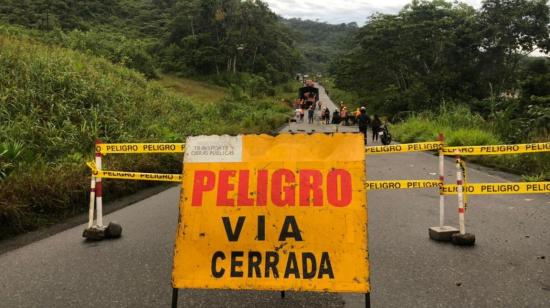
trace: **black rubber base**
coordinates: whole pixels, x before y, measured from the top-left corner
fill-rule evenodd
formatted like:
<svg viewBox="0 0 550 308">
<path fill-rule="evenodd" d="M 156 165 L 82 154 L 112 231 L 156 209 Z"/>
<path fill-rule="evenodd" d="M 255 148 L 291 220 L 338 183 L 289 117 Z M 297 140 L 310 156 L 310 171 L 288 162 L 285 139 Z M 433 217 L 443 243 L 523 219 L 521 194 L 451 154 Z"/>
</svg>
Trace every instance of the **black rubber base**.
<svg viewBox="0 0 550 308">
<path fill-rule="evenodd" d="M 122 233 L 122 229 L 121 225 L 115 222 L 110 222 L 107 227 L 99 227 L 95 226 L 90 228 L 85 229 L 83 232 L 83 237 L 91 241 L 99 241 L 104 239 L 113 238 L 119 238 Z"/>
<path fill-rule="evenodd" d="M 105 237 L 105 229 L 103 228 L 91 227 L 93 228 L 88 228 L 83 231 L 83 237 L 91 241 L 99 241 L 104 239 Z"/>
<path fill-rule="evenodd" d="M 471 246 L 475 244 L 475 235 L 470 233 L 460 234 L 461 233 L 457 233 L 452 235 L 452 243 L 456 245 L 463 246 Z"/>
<path fill-rule="evenodd" d="M 444 226 L 442 227 L 433 227 L 429 228 L 429 235 L 430 239 L 437 241 L 441 241 L 450 242 L 452 239 L 452 235 L 457 233 L 460 231 L 459 230 L 453 227 L 448 226 Z"/>
<path fill-rule="evenodd" d="M 120 237 L 122 232 L 122 228 L 121 225 L 115 222 L 110 222 L 105 231 L 105 238 L 118 238 Z"/>
</svg>

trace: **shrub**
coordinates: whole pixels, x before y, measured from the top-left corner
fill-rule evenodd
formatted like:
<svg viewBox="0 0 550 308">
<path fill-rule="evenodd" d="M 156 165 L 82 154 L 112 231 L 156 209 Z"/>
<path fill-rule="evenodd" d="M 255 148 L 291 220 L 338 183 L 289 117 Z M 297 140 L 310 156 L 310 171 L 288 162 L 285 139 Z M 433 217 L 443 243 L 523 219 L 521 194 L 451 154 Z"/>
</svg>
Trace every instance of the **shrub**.
<svg viewBox="0 0 550 308">
<path fill-rule="evenodd" d="M 429 112 L 413 115 L 406 120 L 392 126 L 391 130 L 396 139 L 402 142 L 407 143 L 437 140 L 438 132 L 444 132 L 446 139 L 446 144 L 450 146 L 475 145 L 488 145 L 503 144 L 507 139 L 495 130 L 495 124 L 486 122 L 479 114 L 473 113 L 466 106 L 456 106 L 451 108 L 443 108 L 437 113 Z M 507 171 L 522 174 L 526 176 L 546 179 L 550 178 L 550 155 L 546 153 L 534 153 L 528 154 L 489 156 L 476 156 L 468 158 L 473 161 Z M 539 140 L 531 140 L 535 143 Z"/>
<path fill-rule="evenodd" d="M 236 134 L 244 131 L 252 133 L 267 132 L 284 123 L 289 109 L 280 103 L 267 98 L 263 100 L 227 100 L 216 104 L 192 101 L 164 88 L 156 82 L 150 82 L 140 73 L 97 57 L 64 48 L 45 45 L 29 39 L 22 39 L 0 34 L 0 175 L 0 238 L 47 224 L 82 211 L 87 207 L 89 173 L 84 163 L 92 158 L 94 139 L 99 138 L 106 142 L 183 142 L 188 135 L 209 134 Z M 133 156 L 111 157 L 105 167 L 114 170 L 176 173 L 181 171 L 181 156 L 166 155 L 156 159 Z M 129 193 L 151 184 L 110 180 L 104 189 L 109 198 Z"/>
</svg>

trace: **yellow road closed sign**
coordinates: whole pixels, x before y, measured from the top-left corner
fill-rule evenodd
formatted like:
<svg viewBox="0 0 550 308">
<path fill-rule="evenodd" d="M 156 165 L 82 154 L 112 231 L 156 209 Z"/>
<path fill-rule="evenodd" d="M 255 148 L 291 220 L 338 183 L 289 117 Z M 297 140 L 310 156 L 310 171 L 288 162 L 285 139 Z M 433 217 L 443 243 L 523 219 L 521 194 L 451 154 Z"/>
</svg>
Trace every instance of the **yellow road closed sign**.
<svg viewBox="0 0 550 308">
<path fill-rule="evenodd" d="M 175 246 L 172 282 L 174 288 L 204 288 L 346 292 L 369 293 L 369 271 L 367 241 L 367 203 L 365 191 L 365 165 L 362 134 L 296 135 L 284 134 L 276 137 L 262 135 L 189 137 L 186 143 L 179 224 Z"/>
</svg>

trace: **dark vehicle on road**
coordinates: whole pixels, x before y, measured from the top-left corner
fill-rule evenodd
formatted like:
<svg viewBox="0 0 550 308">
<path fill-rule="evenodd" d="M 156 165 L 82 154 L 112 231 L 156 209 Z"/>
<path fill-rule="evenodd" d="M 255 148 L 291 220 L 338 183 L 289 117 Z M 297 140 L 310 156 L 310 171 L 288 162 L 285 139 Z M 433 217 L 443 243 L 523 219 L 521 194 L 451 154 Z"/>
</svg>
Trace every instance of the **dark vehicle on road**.
<svg viewBox="0 0 550 308">
<path fill-rule="evenodd" d="M 389 145 L 391 142 L 392 141 L 392 137 L 388 130 L 387 123 L 385 123 L 380 129 L 380 131 L 378 132 L 380 136 L 380 139 L 383 145 Z"/>
</svg>

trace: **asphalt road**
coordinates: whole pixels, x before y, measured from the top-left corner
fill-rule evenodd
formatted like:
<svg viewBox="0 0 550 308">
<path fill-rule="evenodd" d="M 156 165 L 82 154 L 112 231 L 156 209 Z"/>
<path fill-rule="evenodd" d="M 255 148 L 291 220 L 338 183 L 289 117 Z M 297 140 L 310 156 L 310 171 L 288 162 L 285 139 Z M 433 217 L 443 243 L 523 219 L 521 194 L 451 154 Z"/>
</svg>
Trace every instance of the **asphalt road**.
<svg viewBox="0 0 550 308">
<path fill-rule="evenodd" d="M 550 307 L 550 195 L 516 195 L 472 196 L 466 215 L 467 232 L 475 233 L 477 240 L 475 247 L 466 248 L 430 241 L 427 228 L 438 223 L 438 194 L 435 189 L 413 190 L 372 191 L 368 193 L 369 229 L 369 245 L 373 307 Z M 118 220 L 124 227 L 123 238 L 98 242 L 84 242 L 81 236 L 84 224 L 15 250 L 0 255 L 0 307 L 168 307 L 171 300 L 170 280 L 173 248 L 178 216 L 179 187 L 175 187 L 108 215 L 106 221 Z M 286 298 L 281 299 L 278 292 L 199 290 L 180 290 L 180 307 L 364 307 L 363 294 L 300 293 L 288 292 Z M 438 157 L 425 153 L 371 155 L 367 159 L 367 179 L 437 179 Z M 489 171 L 469 168 L 469 182 L 504 182 L 514 177 Z M 447 224 L 457 226 L 456 197 L 447 197 Z M 335 126 L 294 124 L 293 130 L 331 131 Z M 454 177 L 454 164 L 449 159 L 445 164 L 449 181 Z M 355 129 L 339 127 L 340 131 L 350 131 Z M 328 100 L 322 91 L 321 100 Z"/>
</svg>

